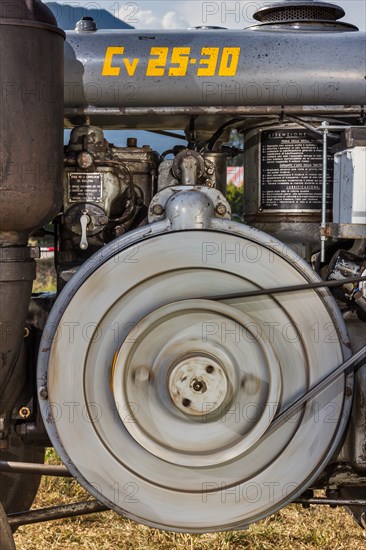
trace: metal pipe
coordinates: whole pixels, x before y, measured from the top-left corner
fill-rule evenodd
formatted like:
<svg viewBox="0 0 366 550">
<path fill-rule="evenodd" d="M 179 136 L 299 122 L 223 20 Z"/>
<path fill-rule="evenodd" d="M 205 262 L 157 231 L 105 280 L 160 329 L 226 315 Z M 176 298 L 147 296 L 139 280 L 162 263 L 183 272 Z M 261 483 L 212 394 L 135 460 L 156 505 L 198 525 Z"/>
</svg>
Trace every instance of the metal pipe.
<svg viewBox="0 0 366 550">
<path fill-rule="evenodd" d="M 322 163 L 323 161 L 322 174 L 322 198 L 321 221 L 321 230 L 320 234 L 321 244 L 321 248 L 320 259 L 321 263 L 325 263 L 325 249 L 327 238 L 324 233 L 326 227 L 327 199 L 327 164 L 328 136 L 329 128 L 328 130 L 329 123 L 326 121 L 324 121 L 321 126 L 323 133 L 323 156 Z"/>
<path fill-rule="evenodd" d="M 299 498 L 293 501 L 294 503 L 303 504 L 323 505 L 338 506 L 366 506 L 366 499 L 341 499 L 323 498 L 319 497 L 319 498 L 314 497 L 309 499 L 303 498 Z"/>
<path fill-rule="evenodd" d="M 27 512 L 13 513 L 8 515 L 8 522 L 13 529 L 22 525 L 38 523 L 47 521 L 56 520 L 74 517 L 81 515 L 86 515 L 106 511 L 109 509 L 104 505 L 95 500 L 91 501 L 88 501 L 52 507 Z"/>
<path fill-rule="evenodd" d="M 20 473 L 32 474 L 41 475 L 61 477 L 72 477 L 72 476 L 65 466 L 52 465 L 35 463 L 14 462 L 8 461 L 0 461 L 0 472 L 13 473 L 15 474 Z"/>
<path fill-rule="evenodd" d="M 0 213 L 0 324 L 2 328 L 0 343 L 1 366 L 0 371 L 0 438 L 7 444 L 12 409 L 24 383 L 26 358 L 22 351 L 25 322 L 31 296 L 32 284 L 35 277 L 35 264 L 31 249 L 27 247 L 29 235 L 36 229 L 50 222 L 59 210 L 62 200 L 63 86 L 63 71 L 64 33 L 58 27 L 52 12 L 39 0 L 12 0 L 10 9 L 5 9 L 5 3 L 1 3 L 0 24 L 0 67 L 2 98 L 0 106 L 0 151 L 1 167 L 0 182 L 1 190 Z M 39 54 L 47 51 L 47 55 Z"/>
<path fill-rule="evenodd" d="M 169 107 L 161 106 L 150 107 L 142 106 L 110 107 L 98 107 L 90 106 L 68 107 L 67 104 L 64 110 L 65 118 L 85 116 L 109 116 L 113 117 L 130 116 L 137 116 L 156 115 L 161 116 L 184 115 L 215 115 L 230 116 L 234 115 L 257 116 L 261 116 L 276 115 L 280 116 L 288 114 L 299 115 L 327 115 L 332 116 L 336 115 L 353 116 L 362 116 L 364 112 L 363 105 L 332 105 L 326 106 L 306 105 L 260 106 L 243 105 L 237 106 L 233 105 L 229 106 L 223 106 L 217 105 L 209 106 L 197 104 L 198 105 Z"/>
</svg>

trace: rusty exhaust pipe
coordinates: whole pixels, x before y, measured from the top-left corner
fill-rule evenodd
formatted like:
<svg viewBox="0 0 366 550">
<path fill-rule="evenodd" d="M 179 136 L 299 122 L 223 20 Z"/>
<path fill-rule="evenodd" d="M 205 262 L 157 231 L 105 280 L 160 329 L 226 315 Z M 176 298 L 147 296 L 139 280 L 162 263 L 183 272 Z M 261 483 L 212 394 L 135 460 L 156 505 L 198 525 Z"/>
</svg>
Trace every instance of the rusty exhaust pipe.
<svg viewBox="0 0 366 550">
<path fill-rule="evenodd" d="M 50 222 L 59 210 L 62 198 L 63 118 L 63 62 L 64 34 L 57 26 L 56 20 L 49 9 L 40 0 L 12 0 L 12 2 L 0 2 L 0 72 L 1 76 L 0 133 L 0 395 L 0 440 L 6 440 L 9 430 L 9 421 L 12 407 L 21 389 L 25 366 L 22 351 L 24 328 L 35 272 L 35 265 L 31 249 L 27 246 L 29 237 L 34 230 Z"/>
</svg>

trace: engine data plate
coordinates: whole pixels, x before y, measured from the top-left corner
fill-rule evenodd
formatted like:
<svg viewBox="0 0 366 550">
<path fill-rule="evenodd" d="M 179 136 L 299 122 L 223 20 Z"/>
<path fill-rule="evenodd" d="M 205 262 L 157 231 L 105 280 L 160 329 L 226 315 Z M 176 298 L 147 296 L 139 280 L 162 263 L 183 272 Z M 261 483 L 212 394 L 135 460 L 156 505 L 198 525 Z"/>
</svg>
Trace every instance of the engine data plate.
<svg viewBox="0 0 366 550">
<path fill-rule="evenodd" d="M 102 202 L 103 194 L 103 183 L 102 174 L 98 173 L 89 173 L 77 172 L 68 174 L 68 198 L 70 202 L 86 202 L 97 203 Z"/>
</svg>

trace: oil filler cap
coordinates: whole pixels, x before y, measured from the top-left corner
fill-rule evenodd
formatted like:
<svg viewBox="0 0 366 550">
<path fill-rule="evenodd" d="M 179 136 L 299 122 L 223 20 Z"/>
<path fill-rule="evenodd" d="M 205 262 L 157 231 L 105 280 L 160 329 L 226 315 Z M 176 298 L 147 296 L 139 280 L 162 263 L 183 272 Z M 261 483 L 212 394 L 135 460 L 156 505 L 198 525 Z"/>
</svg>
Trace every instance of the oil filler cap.
<svg viewBox="0 0 366 550">
<path fill-rule="evenodd" d="M 93 32 L 97 31 L 97 28 L 96 23 L 92 17 L 86 16 L 79 20 L 76 24 L 75 30 L 78 32 Z"/>
</svg>

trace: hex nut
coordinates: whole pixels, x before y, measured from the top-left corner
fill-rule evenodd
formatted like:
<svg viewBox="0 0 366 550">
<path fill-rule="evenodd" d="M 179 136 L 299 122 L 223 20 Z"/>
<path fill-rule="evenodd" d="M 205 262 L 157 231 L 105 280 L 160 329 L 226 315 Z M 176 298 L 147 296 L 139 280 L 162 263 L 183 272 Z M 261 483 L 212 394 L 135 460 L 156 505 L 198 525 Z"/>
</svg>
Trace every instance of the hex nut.
<svg viewBox="0 0 366 550">
<path fill-rule="evenodd" d="M 156 215 L 160 216 L 161 215 L 164 213 L 164 208 L 159 204 L 155 204 L 153 207 L 153 214 Z"/>
<path fill-rule="evenodd" d="M 31 412 L 29 408 L 25 406 L 24 406 L 20 408 L 18 412 L 19 416 L 24 419 L 28 418 L 31 414 Z"/>
<path fill-rule="evenodd" d="M 46 387 L 44 386 L 40 388 L 39 393 L 40 398 L 45 400 L 48 399 L 48 392 Z"/>
</svg>

